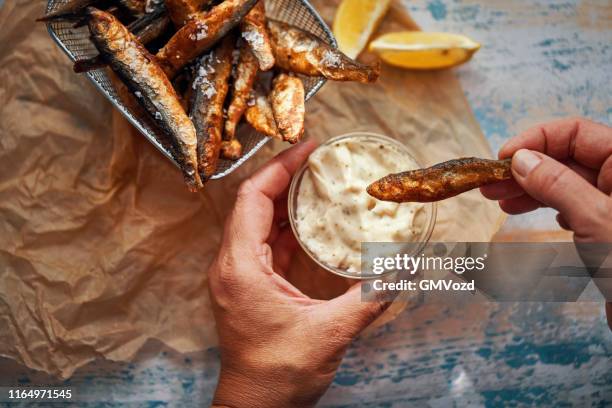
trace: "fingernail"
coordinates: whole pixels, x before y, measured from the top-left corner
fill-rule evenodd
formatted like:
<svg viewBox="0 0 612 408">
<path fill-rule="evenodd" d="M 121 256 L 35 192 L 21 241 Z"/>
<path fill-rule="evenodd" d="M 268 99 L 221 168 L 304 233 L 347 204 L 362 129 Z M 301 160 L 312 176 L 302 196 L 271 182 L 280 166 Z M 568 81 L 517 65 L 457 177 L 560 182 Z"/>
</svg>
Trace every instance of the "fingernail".
<svg viewBox="0 0 612 408">
<path fill-rule="evenodd" d="M 531 172 L 542 160 L 539 156 L 534 153 L 530 151 L 525 149 L 521 149 L 514 154 L 512 161 L 512 167 L 520 176 L 524 177 L 528 176 Z"/>
</svg>

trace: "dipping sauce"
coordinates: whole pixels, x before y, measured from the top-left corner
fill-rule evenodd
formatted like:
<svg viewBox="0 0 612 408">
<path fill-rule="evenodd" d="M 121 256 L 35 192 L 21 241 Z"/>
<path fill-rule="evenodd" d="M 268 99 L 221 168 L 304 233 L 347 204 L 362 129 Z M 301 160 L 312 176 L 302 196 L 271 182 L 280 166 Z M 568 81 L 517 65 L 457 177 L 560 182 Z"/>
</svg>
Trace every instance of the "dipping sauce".
<svg viewBox="0 0 612 408">
<path fill-rule="evenodd" d="M 295 213 L 295 227 L 299 240 L 321 263 L 357 274 L 361 271 L 361 242 L 409 242 L 419 240 L 424 227 L 422 222 L 415 222 L 417 215 L 425 208 L 423 203 L 406 203 L 400 204 L 380 201 L 367 194 L 366 187 L 372 182 L 388 174 L 419 168 L 418 164 L 396 145 L 382 138 L 354 136 L 340 139 L 321 146 L 311 154 L 297 191 L 297 203 Z"/>
</svg>

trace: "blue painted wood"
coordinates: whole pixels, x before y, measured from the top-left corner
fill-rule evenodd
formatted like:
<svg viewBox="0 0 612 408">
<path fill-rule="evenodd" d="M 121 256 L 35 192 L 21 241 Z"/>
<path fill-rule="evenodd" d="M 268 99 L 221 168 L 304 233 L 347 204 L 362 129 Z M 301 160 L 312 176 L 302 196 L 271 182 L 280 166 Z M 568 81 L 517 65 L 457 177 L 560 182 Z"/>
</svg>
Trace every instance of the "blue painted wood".
<svg viewBox="0 0 612 408">
<path fill-rule="evenodd" d="M 326 407 L 380 407 L 555 406 L 603 407 L 612 405 L 612 335 L 606 327 L 603 305 L 592 303 L 560 304 L 512 304 L 454 307 L 446 305 L 426 305 L 406 312 L 393 322 L 357 340 L 349 350 L 331 388 L 320 403 Z M 425 30 L 464 33 L 483 43 L 484 47 L 469 64 L 456 69 L 467 97 L 486 136 L 495 151 L 508 138 L 532 124 L 569 115 L 583 115 L 608 124 L 612 123 L 612 26 L 609 0 L 488 0 L 412 0 L 404 2 L 413 16 Z M 162 352 L 145 351 L 132 363 L 95 362 L 78 371 L 70 380 L 63 383 L 27 370 L 8 360 L 0 360 L 0 375 L 3 385 L 62 384 L 73 388 L 80 407 L 130 406 L 137 407 L 180 407 L 201 406 L 211 401 L 219 366 L 216 349 L 184 357 L 166 349 Z M 546 227 L 552 224 L 552 212 L 543 212 L 530 217 L 512 218 L 507 228 Z"/>
</svg>

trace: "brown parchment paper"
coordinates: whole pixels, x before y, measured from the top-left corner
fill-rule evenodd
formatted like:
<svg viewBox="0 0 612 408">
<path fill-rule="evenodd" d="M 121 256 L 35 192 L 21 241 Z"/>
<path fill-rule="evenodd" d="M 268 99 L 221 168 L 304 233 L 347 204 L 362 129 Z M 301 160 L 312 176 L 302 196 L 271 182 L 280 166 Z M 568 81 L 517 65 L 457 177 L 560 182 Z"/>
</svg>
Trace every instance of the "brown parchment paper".
<svg viewBox="0 0 612 408">
<path fill-rule="evenodd" d="M 33 22 L 44 11 L 45 0 L 7 0 L 0 10 L 0 354 L 39 370 L 64 377 L 93 359 L 130 360 L 149 339 L 155 339 L 183 353 L 201 350 L 217 344 L 206 286 L 206 270 L 217 249 L 224 219 L 233 202 L 237 184 L 286 145 L 270 143 L 233 176 L 210 184 L 204 192 L 194 195 L 186 192 L 180 173 L 114 110 L 83 77 L 73 74 L 68 60 L 49 38 L 44 25 Z M 465 100 L 461 88 L 451 72 L 415 73 L 385 67 L 379 84 L 371 85 L 328 83 L 308 105 L 307 126 L 309 136 L 322 140 L 339 134 L 359 130 L 385 133 L 408 144 L 423 165 L 465 155 L 490 156 L 489 148 Z M 498 227 L 501 212 L 474 192 L 440 203 L 434 239 L 488 241 Z M 307 293 L 323 298 L 335 295 L 348 286 L 347 281 L 316 270 L 303 253 L 291 268 L 290 279 Z M 396 9 L 386 18 L 383 31 L 410 26 L 414 23 Z M 336 2 L 319 0 L 314 3 L 330 23 Z"/>
</svg>

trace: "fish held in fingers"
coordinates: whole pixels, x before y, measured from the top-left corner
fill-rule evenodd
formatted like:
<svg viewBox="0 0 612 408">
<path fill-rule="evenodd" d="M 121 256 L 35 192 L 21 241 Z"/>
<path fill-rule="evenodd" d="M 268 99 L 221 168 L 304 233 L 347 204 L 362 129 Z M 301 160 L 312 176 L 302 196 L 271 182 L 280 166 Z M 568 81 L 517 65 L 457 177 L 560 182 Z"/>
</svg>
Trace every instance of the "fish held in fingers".
<svg viewBox="0 0 612 408">
<path fill-rule="evenodd" d="M 380 200 L 395 202 L 431 202 L 443 200 L 482 186 L 510 179 L 512 175 L 511 170 L 511 159 L 499 161 L 475 158 L 462 158 L 438 164 L 426 169 L 420 169 L 387 176 L 373 183 L 367 187 L 367 192 L 372 196 Z"/>
<path fill-rule="evenodd" d="M 187 116 L 172 85 L 153 57 L 139 42 L 133 34 L 111 14 L 89 7 L 87 11 L 89 18 L 89 27 L 92 39 L 96 47 L 112 69 L 136 96 L 139 101 L 169 138 L 172 146 L 172 152 L 182 171 L 190 190 L 194 191 L 203 186 L 197 170 L 196 141 L 196 132 L 194 126 Z"/>
<path fill-rule="evenodd" d="M 273 88 L 269 97 L 275 121 L 283 140 L 293 144 L 297 143 L 302 138 L 304 131 L 305 109 L 305 90 L 302 81 L 298 78 L 283 73 L 277 76 L 273 82 Z"/>
<path fill-rule="evenodd" d="M 247 108 L 258 72 L 258 63 L 255 57 L 247 45 L 243 43 L 239 52 L 239 59 L 235 71 L 235 77 L 232 86 L 231 97 L 231 101 L 227 111 L 227 117 L 224 128 L 224 137 L 225 139 L 223 153 L 224 157 L 235 160 L 240 157 L 241 153 L 238 148 L 240 144 L 235 138 L 237 127 Z M 226 156 L 225 152 L 229 153 Z"/>
<path fill-rule="evenodd" d="M 281 140 L 283 140 L 278 129 L 272 110 L 270 103 L 267 97 L 260 86 L 256 86 L 254 94 L 248 104 L 248 107 L 245 113 L 245 119 L 256 131 L 267 136 Z"/>
<path fill-rule="evenodd" d="M 330 80 L 343 81 L 354 81 L 362 83 L 374 83 L 380 75 L 380 62 L 375 66 L 364 65 L 351 59 L 340 51 L 333 48 L 315 36 L 298 28 L 285 23 L 273 20 L 268 20 L 268 26 L 272 41 L 272 46 L 277 66 L 285 70 L 308 76 L 322 76 Z"/>
<path fill-rule="evenodd" d="M 244 39 L 249 45 L 254 55 L 258 59 L 260 70 L 267 71 L 274 67 L 275 63 L 274 54 L 272 50 L 271 42 L 266 23 L 265 8 L 264 0 L 259 0 L 251 10 L 245 17 L 241 24 L 241 32 Z"/>
<path fill-rule="evenodd" d="M 168 76 L 172 79 L 181 68 L 210 48 L 240 22 L 255 4 L 256 0 L 227 0 L 214 7 L 210 11 L 197 13 L 179 30 L 157 54 L 157 59 Z"/>
<path fill-rule="evenodd" d="M 235 38 L 231 35 L 224 38 L 216 48 L 199 60 L 197 67 L 197 72 L 192 85 L 193 90 L 190 116 L 195 126 L 197 137 L 198 170 L 202 180 L 209 180 L 216 172 L 222 142 L 223 116 L 224 101 L 228 92 L 232 63 L 232 53 L 235 42 Z"/>
</svg>

